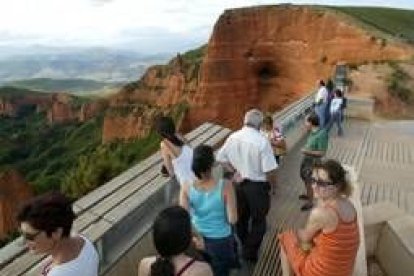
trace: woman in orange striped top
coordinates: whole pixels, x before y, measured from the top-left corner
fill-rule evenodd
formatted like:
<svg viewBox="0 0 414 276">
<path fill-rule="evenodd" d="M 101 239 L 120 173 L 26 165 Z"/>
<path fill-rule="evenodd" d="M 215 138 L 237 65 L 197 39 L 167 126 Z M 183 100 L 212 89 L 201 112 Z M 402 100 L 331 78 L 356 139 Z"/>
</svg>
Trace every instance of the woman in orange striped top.
<svg viewBox="0 0 414 276">
<path fill-rule="evenodd" d="M 335 160 L 328 160 L 314 166 L 313 173 L 313 182 L 312 187 L 317 201 L 317 205 L 311 212 L 305 229 L 298 230 L 297 233 L 290 231 L 285 232 L 280 235 L 282 266 L 285 275 L 291 275 L 292 269 L 296 276 L 352 276 L 355 259 L 359 245 L 359 236 L 356 212 L 352 204 L 348 199 L 351 191 L 349 184 L 345 178 L 346 173 L 342 166 Z M 287 266 L 286 258 L 289 264 Z"/>
</svg>

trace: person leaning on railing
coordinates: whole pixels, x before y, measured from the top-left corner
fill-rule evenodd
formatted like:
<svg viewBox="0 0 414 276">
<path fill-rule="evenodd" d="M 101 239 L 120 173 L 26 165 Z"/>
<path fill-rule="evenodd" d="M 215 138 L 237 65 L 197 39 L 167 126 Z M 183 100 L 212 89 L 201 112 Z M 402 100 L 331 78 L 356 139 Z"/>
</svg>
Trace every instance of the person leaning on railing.
<svg viewBox="0 0 414 276">
<path fill-rule="evenodd" d="M 97 276 L 99 259 L 98 255 L 92 243 L 84 237 L 80 235 L 71 235 L 71 229 L 75 217 L 70 200 L 62 194 L 56 192 L 52 192 L 36 197 L 25 204 L 18 214 L 17 219 L 20 224 L 20 231 L 29 250 L 35 254 L 47 254 L 46 264 L 42 270 L 41 275 L 46 276 L 71 276 L 75 275 L 92 276 Z"/>
<path fill-rule="evenodd" d="M 187 182 L 192 182 L 195 178 L 194 174 L 191 169 L 191 163 L 193 154 L 193 150 L 182 135 L 177 133 L 173 119 L 167 116 L 160 116 L 155 123 L 155 128 L 157 132 L 163 139 L 160 143 L 160 148 L 163 164 L 161 171 L 162 175 L 173 177 L 175 176 L 177 181 L 180 186 Z M 167 199 L 172 201 L 172 185 L 176 182 L 171 182 L 171 185 L 166 186 Z"/>
<path fill-rule="evenodd" d="M 287 231 L 279 235 L 281 246 L 281 255 L 283 275 L 291 275 L 292 269 L 295 275 L 308 276 L 326 276 L 330 275 L 343 276 L 348 276 L 352 275 L 356 256 L 359 245 L 359 234 L 356 211 L 353 205 L 348 198 L 351 193 L 351 187 L 346 178 L 346 173 L 341 164 L 334 160 L 328 160 L 314 165 L 312 173 L 312 186 L 317 201 L 317 205 L 311 212 L 306 227 L 296 232 L 292 231 Z"/>
<path fill-rule="evenodd" d="M 173 206 L 165 209 L 159 213 L 155 220 L 153 227 L 153 240 L 158 256 L 145 258 L 139 263 L 138 274 L 140 276 L 213 276 L 212 271 L 208 264 L 197 260 L 188 256 L 184 253 L 190 246 L 192 239 L 192 231 L 190 217 L 187 211 L 183 208 L 179 206 Z"/>
</svg>

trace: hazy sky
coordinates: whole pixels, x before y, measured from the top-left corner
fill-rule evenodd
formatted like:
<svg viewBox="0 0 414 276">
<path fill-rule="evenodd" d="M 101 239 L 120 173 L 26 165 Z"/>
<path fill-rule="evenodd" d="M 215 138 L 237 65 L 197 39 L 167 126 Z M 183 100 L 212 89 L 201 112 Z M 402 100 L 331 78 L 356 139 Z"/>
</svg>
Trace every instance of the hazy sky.
<svg viewBox="0 0 414 276">
<path fill-rule="evenodd" d="M 264 4 L 276 4 L 282 2 L 343 5 L 387 6 L 414 9 L 414 0 L 348 0 L 280 1 L 228 0 L 0 0 L 0 46 L 7 46 L 37 44 L 51 46 L 124 46 L 141 51 L 168 51 L 168 48 L 190 48 L 207 41 L 214 23 L 222 12 L 227 8 Z"/>
</svg>

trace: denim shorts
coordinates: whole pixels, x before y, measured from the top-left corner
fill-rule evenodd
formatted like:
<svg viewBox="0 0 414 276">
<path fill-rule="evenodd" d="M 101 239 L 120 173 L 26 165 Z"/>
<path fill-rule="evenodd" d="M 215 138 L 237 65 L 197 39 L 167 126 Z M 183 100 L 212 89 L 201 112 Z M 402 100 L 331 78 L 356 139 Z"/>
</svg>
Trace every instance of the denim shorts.
<svg viewBox="0 0 414 276">
<path fill-rule="evenodd" d="M 205 246 L 206 252 L 210 255 L 211 259 L 211 265 L 215 276 L 229 276 L 230 270 L 239 266 L 236 241 L 233 234 L 229 236 L 224 238 L 208 238 L 204 237 Z"/>
</svg>

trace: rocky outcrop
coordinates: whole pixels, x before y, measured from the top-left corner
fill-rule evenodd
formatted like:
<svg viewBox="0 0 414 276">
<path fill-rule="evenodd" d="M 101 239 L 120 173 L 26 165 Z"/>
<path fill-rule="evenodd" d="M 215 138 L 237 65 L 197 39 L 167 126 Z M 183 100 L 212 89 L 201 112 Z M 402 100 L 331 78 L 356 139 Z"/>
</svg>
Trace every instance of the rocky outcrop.
<svg viewBox="0 0 414 276">
<path fill-rule="evenodd" d="M 47 112 L 47 116 L 49 123 L 53 124 L 54 123 L 62 123 L 74 121 L 77 119 L 77 115 L 75 111 L 74 110 L 71 97 L 69 95 L 59 94 L 53 94 L 52 99 L 51 107 L 49 108 Z"/>
<path fill-rule="evenodd" d="M 16 215 L 21 204 L 29 199 L 34 195 L 30 186 L 17 171 L 9 170 L 4 172 L 0 173 L 0 240 L 6 237 L 8 233 L 9 233 L 17 228 Z"/>
<path fill-rule="evenodd" d="M 149 132 L 153 124 L 154 117 L 158 114 L 162 113 L 167 114 L 171 113 L 176 113 L 177 118 L 181 125 L 183 115 L 186 111 L 187 102 L 195 94 L 198 87 L 198 74 L 205 46 L 183 55 L 179 54 L 166 65 L 157 65 L 150 68 L 139 81 L 128 84 L 117 94 L 110 98 L 110 110 L 104 119 L 102 140 L 104 143 L 119 139 L 125 139 L 142 138 Z M 125 110 L 135 110 L 130 114 Z M 189 128 L 183 130 L 187 130 L 192 126 L 185 124 Z"/>
<path fill-rule="evenodd" d="M 80 122 L 84 122 L 94 117 L 101 112 L 107 108 L 107 102 L 104 100 L 99 100 L 94 102 L 82 104 L 78 116 L 78 118 Z"/>
<path fill-rule="evenodd" d="M 216 23 L 208 45 L 196 54 L 192 53 L 177 56 L 168 65 L 151 67 L 139 81 L 129 84 L 111 99 L 111 106 L 118 106 L 140 102 L 160 107 L 167 107 L 185 101 L 189 103 L 189 110 L 183 124 L 189 128 L 193 128 L 206 121 L 214 121 L 232 128 L 238 127 L 245 111 L 250 108 L 257 107 L 265 111 L 276 111 L 313 90 L 317 80 L 330 77 L 337 62 L 358 63 L 372 61 L 394 59 L 405 59 L 414 54 L 412 46 L 397 43 L 382 37 L 378 37 L 363 29 L 350 18 L 332 10 L 305 6 L 279 5 L 236 9 L 225 11 Z"/>
<path fill-rule="evenodd" d="M 0 116 L 12 117 L 16 117 L 18 112 L 18 110 L 17 105 L 13 103 L 7 99 L 0 98 Z"/>
<path fill-rule="evenodd" d="M 60 93 L 48 94 L 31 94 L 27 93 L 27 95 L 9 95 L 0 97 L 0 116 L 13 117 L 17 117 L 29 110 L 33 110 L 37 112 L 46 112 L 49 124 L 78 121 L 83 122 L 95 116 L 104 110 L 108 105 L 106 100 L 102 99 L 80 104 L 75 102 L 74 96 L 61 92 Z"/>
<path fill-rule="evenodd" d="M 154 119 L 160 112 L 157 108 L 153 108 L 143 105 L 136 106 L 133 105 L 129 106 L 118 106 L 117 108 L 113 108 L 105 115 L 103 126 L 102 142 L 106 143 L 118 140 L 128 140 L 146 137 L 152 128 Z"/>
<path fill-rule="evenodd" d="M 200 64 L 205 50 L 205 46 L 189 52 L 184 55 L 179 54 L 166 65 L 158 65 L 150 67 L 139 81 L 126 85 L 120 92 L 112 97 L 110 103 L 111 106 L 120 106 L 138 102 L 160 107 L 170 107 L 180 103 L 186 102 L 195 94 L 198 87 L 199 80 L 198 76 Z"/>
<path fill-rule="evenodd" d="M 378 39 L 346 19 L 333 12 L 306 7 L 290 6 L 258 7 L 229 10 L 222 14 L 215 26 L 207 48 L 207 52 L 202 64 L 199 88 L 190 102 L 191 107 L 188 117 L 192 126 L 211 120 L 219 122 L 233 128 L 239 126 L 244 112 L 251 107 L 258 107 L 266 111 L 275 111 L 312 90 L 317 79 L 329 77 L 332 73 L 334 66 L 337 62 L 359 63 L 374 60 L 405 59 L 413 55 L 413 49 L 408 46 Z"/>
<path fill-rule="evenodd" d="M 23 96 L 6 96 L 0 97 L 0 116 L 13 117 L 17 117 L 21 114 L 25 112 L 25 110 L 33 108 L 38 112 L 46 110 L 51 104 L 51 100 L 50 96 L 46 95 L 39 96 L 29 95 Z"/>
</svg>

